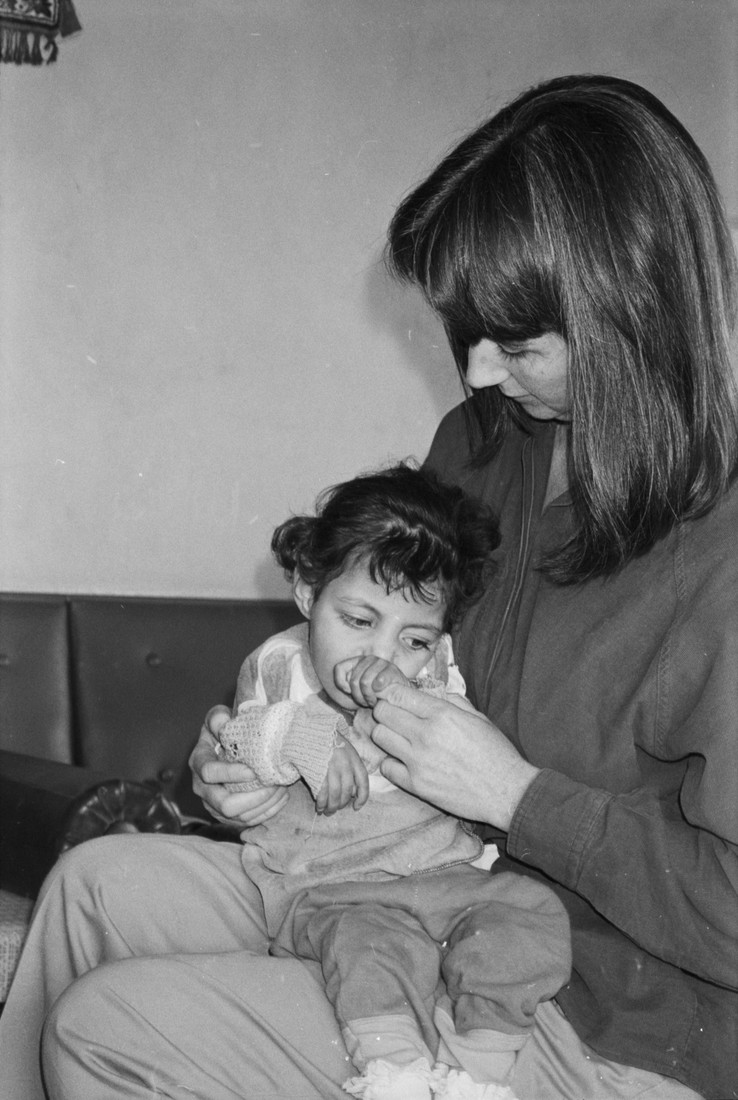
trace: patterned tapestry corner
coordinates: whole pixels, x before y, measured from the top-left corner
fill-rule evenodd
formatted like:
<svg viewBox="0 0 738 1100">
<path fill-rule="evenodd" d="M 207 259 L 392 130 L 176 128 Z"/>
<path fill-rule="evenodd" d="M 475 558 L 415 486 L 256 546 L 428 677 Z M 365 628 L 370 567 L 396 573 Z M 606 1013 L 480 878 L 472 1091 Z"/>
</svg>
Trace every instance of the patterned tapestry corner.
<svg viewBox="0 0 738 1100">
<path fill-rule="evenodd" d="M 0 62 L 39 65 L 55 61 L 58 53 L 57 36 L 64 37 L 82 30 L 71 0 L 0 0 Z"/>
</svg>

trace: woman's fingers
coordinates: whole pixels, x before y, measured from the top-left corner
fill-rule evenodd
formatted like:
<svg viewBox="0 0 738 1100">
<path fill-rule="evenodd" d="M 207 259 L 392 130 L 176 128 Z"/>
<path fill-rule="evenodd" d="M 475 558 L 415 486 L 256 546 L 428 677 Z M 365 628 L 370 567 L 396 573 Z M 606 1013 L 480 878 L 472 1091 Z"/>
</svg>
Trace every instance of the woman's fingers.
<svg viewBox="0 0 738 1100">
<path fill-rule="evenodd" d="M 392 755 L 402 758 L 404 750 L 411 741 L 416 744 L 422 742 L 430 731 L 429 722 L 439 711 L 439 702 L 443 707 L 442 701 L 426 694 L 407 684 L 393 683 L 382 690 L 382 695 L 373 708 L 373 716 L 379 724 L 372 732 L 372 739 L 379 747 Z"/>
<path fill-rule="evenodd" d="M 224 705 L 216 705 L 210 709 L 205 718 L 205 724 L 211 733 L 216 737 L 231 717 L 231 711 Z"/>
<path fill-rule="evenodd" d="M 261 824 L 273 817 L 281 810 L 288 797 L 287 788 L 275 788 L 272 795 L 259 809 L 246 812 L 241 815 L 235 814 L 229 821 L 248 820 L 248 827 L 240 833 L 240 839 L 244 842 L 249 841 L 249 830 L 256 825 Z"/>
<path fill-rule="evenodd" d="M 387 756 L 381 761 L 379 769 L 382 775 L 396 786 L 407 791 L 414 794 L 410 774 L 405 764 L 392 756 Z"/>
<path fill-rule="evenodd" d="M 213 736 L 209 727 L 204 724 L 199 738 L 190 756 L 189 764 L 193 774 L 193 787 L 199 795 L 198 787 L 203 785 L 218 785 L 228 783 L 242 783 L 253 782 L 257 777 L 248 765 L 223 759 L 220 744 Z"/>
<path fill-rule="evenodd" d="M 233 791 L 232 784 L 252 784 L 257 777 L 249 765 L 224 760 L 218 755 L 221 749 L 208 724 L 204 725 L 189 760 L 192 776 L 193 790 L 213 817 L 223 822 L 241 822 L 250 825 L 258 823 L 280 810 L 288 797 L 285 788 L 261 787 L 247 791 Z"/>
<path fill-rule="evenodd" d="M 377 693 L 379 697 L 375 707 L 375 716 L 379 722 L 383 721 L 381 714 L 390 713 L 386 708 L 393 708 L 392 713 L 399 711 L 422 718 L 430 718 L 438 709 L 439 702 L 443 707 L 444 702 L 426 692 L 420 691 L 415 687 L 406 682 L 392 682 L 379 689 Z"/>
<path fill-rule="evenodd" d="M 398 684 L 391 684 L 372 711 L 379 724 L 372 732 L 372 740 L 391 757 L 380 765 L 382 774 L 399 786 L 456 816 L 485 822 L 506 830 L 521 799 L 539 770 L 526 762 L 505 735 L 483 715 L 467 705 L 439 699 Z"/>
</svg>

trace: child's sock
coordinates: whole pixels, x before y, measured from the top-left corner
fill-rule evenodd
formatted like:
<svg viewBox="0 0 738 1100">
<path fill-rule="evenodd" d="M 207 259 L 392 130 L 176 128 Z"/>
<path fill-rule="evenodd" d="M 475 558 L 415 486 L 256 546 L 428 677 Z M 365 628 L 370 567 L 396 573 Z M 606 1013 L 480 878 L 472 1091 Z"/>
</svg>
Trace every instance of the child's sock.
<svg viewBox="0 0 738 1100">
<path fill-rule="evenodd" d="M 445 1068 L 433 1070 L 426 1058 L 420 1058 L 407 1065 L 397 1065 L 381 1059 L 375 1059 L 369 1062 L 361 1076 L 352 1078 L 343 1084 L 343 1089 L 352 1096 L 368 1100 L 431 1100 L 445 1075 Z"/>
<path fill-rule="evenodd" d="M 385 1061 L 396 1066 L 410 1065 L 420 1059 L 426 1059 L 430 1066 L 433 1062 L 433 1055 L 426 1045 L 417 1022 L 412 1016 L 401 1014 L 353 1019 L 347 1022 L 342 1029 L 345 1045 L 354 1064 L 359 1070 L 364 1070 L 370 1061 Z"/>
<path fill-rule="evenodd" d="M 517 1100 L 511 1089 L 507 1086 L 491 1083 L 486 1084 L 477 1082 L 464 1070 L 451 1069 L 445 1077 L 440 1081 L 439 1086 L 435 1092 L 435 1096 L 444 1100 Z"/>
</svg>

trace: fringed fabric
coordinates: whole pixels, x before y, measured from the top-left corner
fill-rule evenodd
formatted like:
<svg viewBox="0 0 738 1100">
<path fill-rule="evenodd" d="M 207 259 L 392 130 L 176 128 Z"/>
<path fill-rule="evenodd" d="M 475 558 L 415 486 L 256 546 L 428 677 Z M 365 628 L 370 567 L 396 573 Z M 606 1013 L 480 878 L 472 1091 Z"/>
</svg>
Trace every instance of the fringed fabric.
<svg viewBox="0 0 738 1100">
<path fill-rule="evenodd" d="M 0 62 L 39 65 L 54 62 L 58 56 L 57 36 L 65 37 L 82 30 L 71 0 L 0 0 Z"/>
</svg>

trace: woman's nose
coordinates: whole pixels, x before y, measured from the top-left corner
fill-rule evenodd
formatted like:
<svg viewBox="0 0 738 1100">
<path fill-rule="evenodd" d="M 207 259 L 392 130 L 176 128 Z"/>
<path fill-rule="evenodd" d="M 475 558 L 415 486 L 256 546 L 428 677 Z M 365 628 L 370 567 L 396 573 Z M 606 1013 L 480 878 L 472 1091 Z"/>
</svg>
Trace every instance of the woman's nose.
<svg viewBox="0 0 738 1100">
<path fill-rule="evenodd" d="M 500 350 L 492 340 L 483 339 L 469 349 L 465 378 L 467 383 L 471 388 L 475 389 L 498 385 L 506 380 L 509 376 L 509 372 L 503 362 Z"/>
</svg>

